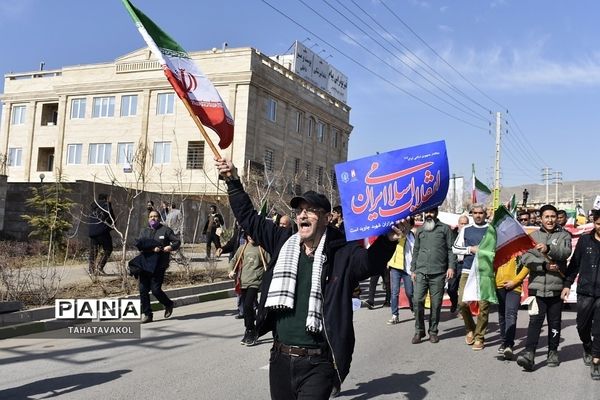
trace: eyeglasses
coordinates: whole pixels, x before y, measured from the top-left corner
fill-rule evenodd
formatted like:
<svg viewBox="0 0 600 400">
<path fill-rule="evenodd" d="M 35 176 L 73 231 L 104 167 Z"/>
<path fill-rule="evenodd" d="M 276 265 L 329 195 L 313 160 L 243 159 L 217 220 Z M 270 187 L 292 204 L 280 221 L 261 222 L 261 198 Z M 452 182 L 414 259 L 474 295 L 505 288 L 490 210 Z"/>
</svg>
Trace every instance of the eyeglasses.
<svg viewBox="0 0 600 400">
<path fill-rule="evenodd" d="M 297 208 L 293 210 L 293 211 L 296 216 L 300 216 L 305 210 L 308 217 L 315 217 L 319 216 L 320 213 L 323 212 L 323 209 L 317 208 L 312 208 L 308 207 L 306 208 Z"/>
<path fill-rule="evenodd" d="M 526 218 L 521 218 L 517 221 L 523 222 L 527 222 L 530 220 Z"/>
</svg>

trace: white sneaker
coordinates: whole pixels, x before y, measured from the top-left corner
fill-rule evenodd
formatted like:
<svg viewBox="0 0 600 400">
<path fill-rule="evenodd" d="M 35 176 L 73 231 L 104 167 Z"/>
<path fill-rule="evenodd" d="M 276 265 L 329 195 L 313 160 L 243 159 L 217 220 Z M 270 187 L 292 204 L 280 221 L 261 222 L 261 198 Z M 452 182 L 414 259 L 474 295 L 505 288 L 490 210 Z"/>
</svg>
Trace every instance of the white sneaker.
<svg viewBox="0 0 600 400">
<path fill-rule="evenodd" d="M 387 323 L 389 325 L 394 325 L 399 323 L 399 317 L 397 315 L 393 315 L 392 318 L 393 319 L 388 320 Z"/>
</svg>

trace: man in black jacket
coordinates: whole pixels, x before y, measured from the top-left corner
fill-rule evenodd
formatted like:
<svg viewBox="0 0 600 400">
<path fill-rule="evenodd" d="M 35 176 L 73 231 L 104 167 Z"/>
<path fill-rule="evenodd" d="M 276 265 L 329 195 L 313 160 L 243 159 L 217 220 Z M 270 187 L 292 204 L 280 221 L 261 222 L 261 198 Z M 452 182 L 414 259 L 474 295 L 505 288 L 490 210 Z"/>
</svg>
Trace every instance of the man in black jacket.
<svg viewBox="0 0 600 400">
<path fill-rule="evenodd" d="M 220 236 L 220 232 L 224 223 L 223 217 L 218 213 L 215 205 L 211 205 L 209 208 L 209 213 L 205 224 L 202 232 L 206 237 L 206 258 L 210 260 L 211 254 L 211 244 L 214 243 L 216 250 L 221 249 Z"/>
<path fill-rule="evenodd" d="M 257 321 L 259 337 L 272 330 L 274 338 L 269 370 L 271 399 L 328 399 L 334 389 L 338 390 L 349 371 L 355 340 L 352 322 L 352 293 L 359 281 L 384 270 L 387 262 L 394 252 L 403 225 L 394 225 L 387 235 L 380 236 L 367 251 L 356 242 L 347 242 L 342 232 L 327 225 L 332 206 L 324 195 L 311 191 L 292 199 L 290 205 L 294 210 L 298 231 L 295 235 L 288 229 L 277 226 L 258 214 L 244 189 L 231 162 L 220 158 L 216 163 L 216 167 L 227 182 L 230 205 L 236 218 L 244 230 L 257 240 L 272 257 L 268 268 L 263 277 Z"/>
<path fill-rule="evenodd" d="M 577 289 L 577 328 L 579 336 L 583 344 L 583 358 L 584 364 L 591 367 L 591 378 L 600 381 L 600 275 L 597 271 L 600 267 L 600 210 L 594 210 L 592 215 L 594 227 L 591 233 L 580 236 L 567 270 L 562 296 L 564 301 L 569 295 L 570 288 L 579 273 Z"/>
<path fill-rule="evenodd" d="M 102 193 L 98 195 L 98 200 L 91 204 L 91 210 L 88 222 L 88 235 L 90 239 L 89 252 L 89 273 L 93 275 L 99 273 L 105 275 L 104 268 L 113 250 L 112 239 L 110 233 L 114 226 L 115 218 L 111 203 L 108 196 Z M 103 255 L 97 263 L 98 251 L 101 246 L 103 250 Z"/>
</svg>

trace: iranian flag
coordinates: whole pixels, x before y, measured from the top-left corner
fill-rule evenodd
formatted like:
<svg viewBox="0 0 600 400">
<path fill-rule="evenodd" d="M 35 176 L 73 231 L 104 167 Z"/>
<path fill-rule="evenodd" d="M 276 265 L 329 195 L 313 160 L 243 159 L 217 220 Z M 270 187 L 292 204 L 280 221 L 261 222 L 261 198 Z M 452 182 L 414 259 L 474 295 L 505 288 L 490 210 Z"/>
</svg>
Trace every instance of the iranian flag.
<svg viewBox="0 0 600 400">
<path fill-rule="evenodd" d="M 515 216 L 517 211 L 516 196 L 517 195 L 513 194 L 512 195 L 510 199 L 507 203 L 506 207 L 513 216 Z"/>
<path fill-rule="evenodd" d="M 485 204 L 488 198 L 491 194 L 491 190 L 483 183 L 476 178 L 475 173 L 473 168 L 473 173 L 472 180 L 473 184 L 472 193 L 472 205 L 477 203 L 481 204 Z"/>
<path fill-rule="evenodd" d="M 485 300 L 493 303 L 497 303 L 495 283 L 495 270 L 512 258 L 534 247 L 535 243 L 522 227 L 502 204 L 495 212 L 493 221 L 489 226 L 480 244 L 476 255 L 464 290 L 463 301 L 476 301 Z"/>
<path fill-rule="evenodd" d="M 215 131 L 220 138 L 219 147 L 223 150 L 230 145 L 233 139 L 234 123 L 231 115 L 216 89 L 210 81 L 200 70 L 185 50 L 143 13 L 132 5 L 129 0 L 122 0 L 125 7 L 131 16 L 143 38 L 152 52 L 158 59 L 168 80 L 179 97 L 187 105 L 189 104 L 190 113 L 199 119 L 203 125 L 208 127 Z"/>
</svg>

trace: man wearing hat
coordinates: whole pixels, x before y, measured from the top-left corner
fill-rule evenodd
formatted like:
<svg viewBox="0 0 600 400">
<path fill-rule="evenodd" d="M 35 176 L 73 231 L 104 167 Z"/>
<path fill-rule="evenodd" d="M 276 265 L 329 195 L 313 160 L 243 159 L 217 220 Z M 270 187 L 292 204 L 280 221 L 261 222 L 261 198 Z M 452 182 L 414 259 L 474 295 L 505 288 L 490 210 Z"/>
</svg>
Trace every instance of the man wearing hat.
<svg viewBox="0 0 600 400">
<path fill-rule="evenodd" d="M 346 242 L 343 232 L 328 225 L 332 205 L 324 195 L 311 191 L 292 199 L 290 205 L 294 212 L 298 231 L 294 234 L 288 229 L 275 225 L 258 214 L 243 187 L 231 162 L 224 159 L 218 159 L 215 166 L 226 180 L 231 208 L 240 225 L 273 256 L 263 277 L 257 323 L 259 337 L 270 331 L 274 338 L 269 370 L 271 399 L 326 399 L 338 389 L 349 371 L 355 340 L 352 322 L 352 292 L 361 280 L 381 273 L 394 251 L 402 229 L 406 229 L 404 224 L 394 225 L 388 234 L 380 236 L 368 250 L 359 246 L 358 242 Z"/>
</svg>

